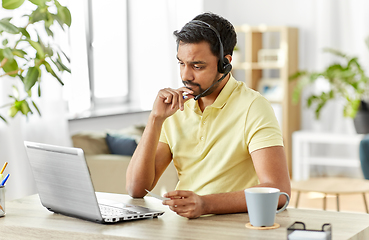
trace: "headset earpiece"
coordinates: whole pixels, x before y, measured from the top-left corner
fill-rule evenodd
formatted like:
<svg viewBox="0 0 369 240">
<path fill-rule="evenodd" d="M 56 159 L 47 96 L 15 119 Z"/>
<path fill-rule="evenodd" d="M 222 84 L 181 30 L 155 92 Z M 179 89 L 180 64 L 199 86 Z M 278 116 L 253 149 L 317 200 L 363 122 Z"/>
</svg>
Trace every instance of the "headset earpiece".
<svg viewBox="0 0 369 240">
<path fill-rule="evenodd" d="M 228 73 L 232 70 L 232 66 L 229 61 L 226 57 L 223 57 L 223 61 L 220 61 L 219 59 L 218 66 L 218 72 L 221 73 Z"/>
</svg>

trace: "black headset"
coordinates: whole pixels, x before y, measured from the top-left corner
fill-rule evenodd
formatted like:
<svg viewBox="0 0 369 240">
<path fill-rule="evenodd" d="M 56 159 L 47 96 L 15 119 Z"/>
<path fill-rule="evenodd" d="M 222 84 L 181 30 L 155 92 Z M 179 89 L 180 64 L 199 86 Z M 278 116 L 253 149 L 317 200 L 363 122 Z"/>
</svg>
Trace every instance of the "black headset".
<svg viewBox="0 0 369 240">
<path fill-rule="evenodd" d="M 232 70 L 232 66 L 229 61 L 224 55 L 224 50 L 220 35 L 216 28 L 209 24 L 203 21 L 199 20 L 193 20 L 188 23 L 191 24 L 203 27 L 207 27 L 213 31 L 217 36 L 219 42 L 220 48 L 218 65 L 218 72 L 221 73 L 227 73 L 227 74 Z"/>
<path fill-rule="evenodd" d="M 187 24 L 203 27 L 206 27 L 212 30 L 217 36 L 219 43 L 220 46 L 219 59 L 217 66 L 218 70 L 219 73 L 223 73 L 223 76 L 218 80 L 211 85 L 211 86 L 201 93 L 195 96 L 194 99 L 195 101 L 202 97 L 216 84 L 223 80 L 232 69 L 232 66 L 229 61 L 224 55 L 224 50 L 220 35 L 216 28 L 209 24 L 203 21 L 199 20 L 193 20 Z"/>
</svg>

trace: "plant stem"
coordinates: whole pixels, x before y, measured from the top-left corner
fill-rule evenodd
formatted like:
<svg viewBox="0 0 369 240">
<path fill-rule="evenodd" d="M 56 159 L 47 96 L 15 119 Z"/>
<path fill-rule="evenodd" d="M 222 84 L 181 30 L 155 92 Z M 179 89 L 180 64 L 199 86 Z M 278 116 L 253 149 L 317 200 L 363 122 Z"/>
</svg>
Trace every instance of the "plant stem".
<svg viewBox="0 0 369 240">
<path fill-rule="evenodd" d="M 8 58 L 4 58 L 1 62 L 0 64 L 0 68 L 4 68 L 3 67 L 6 63 L 8 60 Z"/>
<path fill-rule="evenodd" d="M 0 75 L 0 78 L 8 75 L 16 74 L 20 71 L 24 71 L 22 69 L 18 69 L 10 72 L 8 72 L 2 75 Z"/>
</svg>

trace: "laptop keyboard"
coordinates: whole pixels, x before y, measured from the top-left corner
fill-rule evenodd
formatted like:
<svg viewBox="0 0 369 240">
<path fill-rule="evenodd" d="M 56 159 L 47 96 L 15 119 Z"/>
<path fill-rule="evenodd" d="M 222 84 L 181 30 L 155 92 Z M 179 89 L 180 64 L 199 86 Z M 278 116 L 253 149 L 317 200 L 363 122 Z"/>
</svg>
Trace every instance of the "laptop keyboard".
<svg viewBox="0 0 369 240">
<path fill-rule="evenodd" d="M 127 214 L 137 214 L 137 212 L 126 209 L 120 208 L 104 205 L 99 205 L 101 213 L 104 216 L 119 216 Z"/>
</svg>

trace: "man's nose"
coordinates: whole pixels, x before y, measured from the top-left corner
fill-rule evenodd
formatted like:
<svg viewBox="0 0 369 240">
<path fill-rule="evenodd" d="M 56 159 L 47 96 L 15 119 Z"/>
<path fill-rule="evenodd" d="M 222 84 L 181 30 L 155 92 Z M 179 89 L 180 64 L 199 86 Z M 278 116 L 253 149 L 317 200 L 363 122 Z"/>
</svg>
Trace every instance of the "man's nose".
<svg viewBox="0 0 369 240">
<path fill-rule="evenodd" d="M 181 75 L 182 81 L 190 81 L 194 80 L 194 77 L 192 69 L 190 66 L 183 66 L 181 70 Z"/>
</svg>

